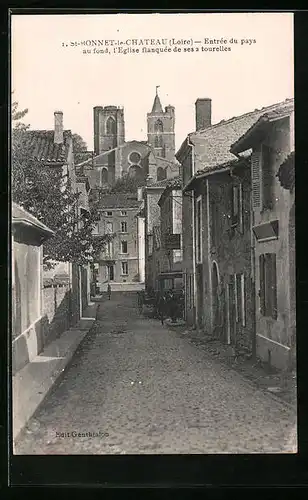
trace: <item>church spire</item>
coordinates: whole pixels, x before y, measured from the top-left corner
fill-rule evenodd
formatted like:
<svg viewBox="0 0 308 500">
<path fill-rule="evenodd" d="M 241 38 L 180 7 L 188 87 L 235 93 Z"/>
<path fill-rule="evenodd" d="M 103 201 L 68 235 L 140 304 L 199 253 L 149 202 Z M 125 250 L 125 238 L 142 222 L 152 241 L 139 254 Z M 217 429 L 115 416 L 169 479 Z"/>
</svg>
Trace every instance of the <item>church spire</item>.
<svg viewBox="0 0 308 500">
<path fill-rule="evenodd" d="M 158 91 L 157 90 L 159 88 L 159 84 L 157 87 L 156 85 L 156 94 L 154 100 L 153 106 L 152 109 L 152 113 L 162 113 L 163 111 L 163 110 L 160 99 L 158 95 Z"/>
</svg>

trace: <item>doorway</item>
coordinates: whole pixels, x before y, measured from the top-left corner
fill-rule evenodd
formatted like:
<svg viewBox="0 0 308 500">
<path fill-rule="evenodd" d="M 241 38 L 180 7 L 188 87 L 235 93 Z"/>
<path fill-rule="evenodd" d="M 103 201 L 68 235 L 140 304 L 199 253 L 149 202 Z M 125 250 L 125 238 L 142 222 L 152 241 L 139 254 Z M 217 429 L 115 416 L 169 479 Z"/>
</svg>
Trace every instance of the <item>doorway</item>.
<svg viewBox="0 0 308 500">
<path fill-rule="evenodd" d="M 227 285 L 227 314 L 228 318 L 227 339 L 227 344 L 235 344 L 236 330 L 236 322 L 235 299 L 235 284 L 234 275 L 229 275 L 229 282 Z"/>
<path fill-rule="evenodd" d="M 212 272 L 212 319 L 213 331 L 215 335 L 219 335 L 220 333 L 220 314 L 219 291 L 219 281 L 218 270 L 216 262 L 213 263 Z"/>
<path fill-rule="evenodd" d="M 203 271 L 202 264 L 197 264 L 196 269 L 196 274 L 197 296 L 197 323 L 200 328 L 203 326 L 203 275 Z"/>
</svg>

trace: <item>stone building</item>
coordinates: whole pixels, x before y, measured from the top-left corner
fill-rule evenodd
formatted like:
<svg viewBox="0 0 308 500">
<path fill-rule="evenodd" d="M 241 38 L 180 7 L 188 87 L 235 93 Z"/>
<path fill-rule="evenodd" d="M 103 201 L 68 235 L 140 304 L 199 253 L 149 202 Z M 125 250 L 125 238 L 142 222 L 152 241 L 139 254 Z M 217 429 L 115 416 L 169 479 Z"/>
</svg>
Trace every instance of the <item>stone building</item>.
<svg viewBox="0 0 308 500">
<path fill-rule="evenodd" d="M 99 188 L 107 190 L 119 179 L 126 175 L 137 178 L 140 184 L 145 183 L 146 178 L 149 174 L 154 180 L 160 180 L 178 174 L 178 164 L 175 158 L 175 136 L 174 132 L 175 118 L 175 112 L 174 107 L 170 105 L 166 106 L 164 111 L 159 97 L 156 92 L 151 112 L 147 114 L 147 140 L 141 141 L 134 140 L 130 141 L 125 141 L 124 109 L 114 106 L 94 107 L 94 157 L 84 161 L 77 166 L 83 169 L 83 173 L 88 177 L 91 188 Z"/>
<path fill-rule="evenodd" d="M 183 288 L 182 271 L 182 196 L 181 179 L 178 177 L 170 180 L 162 193 L 158 202 L 160 209 L 160 224 L 154 227 L 154 233 L 153 252 L 156 263 L 156 269 L 157 273 L 156 282 L 156 288 L 161 290 L 166 289 L 179 288 Z"/>
<path fill-rule="evenodd" d="M 157 282 L 158 266 L 159 266 L 157 258 L 158 254 L 156 246 L 160 245 L 159 241 L 161 228 L 161 213 L 159 203 L 159 201 L 166 187 L 170 183 L 170 179 L 166 179 L 154 182 L 151 178 L 148 177 L 146 186 L 143 186 L 140 190 L 140 197 L 143 201 L 144 229 L 145 251 L 145 288 L 149 293 L 157 288 Z"/>
<path fill-rule="evenodd" d="M 75 193 L 79 192 L 80 196 L 76 206 L 79 216 L 83 212 L 89 210 L 89 201 L 88 199 L 90 187 L 87 178 L 80 173 L 76 173 L 74 154 L 73 136 L 71 130 L 64 129 L 63 118 L 63 111 L 54 111 L 54 130 L 28 130 L 25 132 L 30 154 L 37 161 L 41 163 L 42 168 L 57 169 L 62 172 L 64 183 L 70 180 L 71 186 L 71 190 Z M 82 316 L 83 312 L 87 306 L 90 299 L 90 273 L 89 266 L 79 266 L 75 264 L 67 262 L 54 262 L 54 267 L 50 270 L 44 269 L 43 275 L 44 287 L 51 287 L 51 282 L 60 281 L 66 281 L 68 290 L 70 319 L 70 324 L 76 324 Z"/>
<path fill-rule="evenodd" d="M 140 223 L 137 216 L 140 210 L 141 202 L 137 200 L 137 196 L 121 193 L 115 194 L 107 194 L 100 197 L 99 204 L 100 219 L 97 225 L 96 233 L 100 235 L 110 234 L 114 236 L 101 253 L 100 260 L 96 263 L 98 268 L 97 276 L 97 280 L 100 291 L 105 291 L 108 283 L 121 284 L 128 284 L 141 282 L 144 272 L 141 268 L 142 260 L 142 255 L 140 255 L 138 233 L 141 229 L 139 225 Z"/>
<path fill-rule="evenodd" d="M 183 187 L 183 267 L 185 278 L 186 310 L 186 321 L 240 349 L 244 348 L 254 352 L 256 348 L 255 327 L 255 283 L 253 255 L 251 251 L 253 240 L 251 214 L 251 173 L 249 157 L 251 151 L 246 151 L 241 158 L 230 152 L 231 145 L 235 142 L 265 113 L 279 108 L 280 103 L 211 125 L 211 103 L 209 99 L 197 99 L 196 104 L 196 131 L 188 135 L 176 155 L 181 164 Z"/>
<path fill-rule="evenodd" d="M 251 162 L 252 182 L 252 205 L 253 259 L 255 264 L 256 328 L 256 340 L 258 357 L 272 365 L 281 368 L 289 367 L 291 352 L 295 342 L 295 240 L 294 231 L 295 227 L 294 210 L 294 172 L 292 166 L 294 158 L 294 100 L 289 100 L 276 106 L 272 109 L 264 110 L 262 114 L 232 146 L 231 151 L 240 156 L 248 150 L 252 150 Z"/>
<path fill-rule="evenodd" d="M 12 331 L 12 370 L 13 374 L 22 368 L 40 352 L 47 341 L 43 318 L 44 313 L 43 302 L 43 292 L 42 288 L 43 282 L 42 273 L 43 251 L 43 242 L 55 234 L 31 214 L 13 202 L 12 209 Z"/>
</svg>

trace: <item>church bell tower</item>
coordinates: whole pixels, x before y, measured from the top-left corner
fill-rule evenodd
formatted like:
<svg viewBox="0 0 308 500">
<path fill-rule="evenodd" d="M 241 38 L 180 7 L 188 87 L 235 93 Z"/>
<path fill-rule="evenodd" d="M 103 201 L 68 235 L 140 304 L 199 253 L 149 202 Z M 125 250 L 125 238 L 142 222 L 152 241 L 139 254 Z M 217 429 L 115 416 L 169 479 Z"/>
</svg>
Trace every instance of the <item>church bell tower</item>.
<svg viewBox="0 0 308 500">
<path fill-rule="evenodd" d="M 97 106 L 93 108 L 94 116 L 94 152 L 96 156 L 104 152 L 122 145 L 125 141 L 125 134 L 124 111 L 123 107 L 111 106 Z"/>
<path fill-rule="evenodd" d="M 154 150 L 155 156 L 163 157 L 169 160 L 174 160 L 175 152 L 175 135 L 174 131 L 175 121 L 175 108 L 170 105 L 166 106 L 164 112 L 158 93 L 158 85 L 156 88 L 156 93 L 151 112 L 147 114 L 148 143 L 151 145 Z"/>
</svg>

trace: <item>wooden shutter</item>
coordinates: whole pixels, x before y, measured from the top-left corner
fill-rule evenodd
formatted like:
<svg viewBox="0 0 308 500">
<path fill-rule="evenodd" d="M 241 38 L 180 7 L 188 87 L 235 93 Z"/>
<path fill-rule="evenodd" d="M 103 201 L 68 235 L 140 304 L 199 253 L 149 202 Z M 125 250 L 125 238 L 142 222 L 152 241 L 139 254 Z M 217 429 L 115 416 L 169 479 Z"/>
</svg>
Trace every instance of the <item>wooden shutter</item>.
<svg viewBox="0 0 308 500">
<path fill-rule="evenodd" d="M 252 154 L 251 161 L 252 171 L 251 169 L 252 187 L 252 201 L 253 209 L 261 209 L 261 174 L 260 169 L 261 165 L 260 158 L 260 152 L 255 150 Z"/>
<path fill-rule="evenodd" d="M 264 144 L 262 146 L 262 176 L 263 208 L 271 209 L 273 205 L 273 180 L 272 163 L 271 158 L 272 160 L 272 152 L 270 147 Z"/>
<path fill-rule="evenodd" d="M 235 292 L 235 321 L 238 322 L 239 320 L 239 311 L 238 294 L 238 275 L 236 274 L 234 274 Z"/>
<path fill-rule="evenodd" d="M 269 263 L 270 281 L 270 286 L 271 306 L 271 316 L 275 319 L 277 319 L 277 284 L 276 263 L 276 254 L 273 253 L 268 255 L 270 255 Z"/>
<path fill-rule="evenodd" d="M 265 315 L 265 258 L 264 254 L 263 254 L 259 256 L 259 262 L 260 282 L 259 296 L 260 298 L 260 310 L 262 315 Z"/>
<path fill-rule="evenodd" d="M 242 322 L 242 326 L 244 327 L 246 326 L 246 322 L 245 305 L 245 275 L 243 274 L 241 274 L 241 308 Z"/>
<path fill-rule="evenodd" d="M 239 225 L 239 230 L 241 234 L 242 234 L 244 230 L 243 219 L 243 187 L 242 182 L 239 186 Z"/>
</svg>

